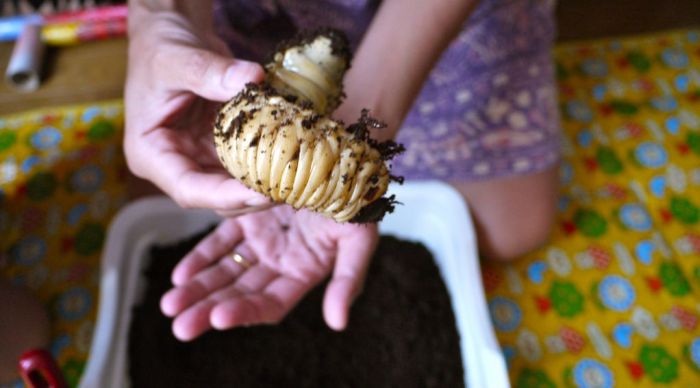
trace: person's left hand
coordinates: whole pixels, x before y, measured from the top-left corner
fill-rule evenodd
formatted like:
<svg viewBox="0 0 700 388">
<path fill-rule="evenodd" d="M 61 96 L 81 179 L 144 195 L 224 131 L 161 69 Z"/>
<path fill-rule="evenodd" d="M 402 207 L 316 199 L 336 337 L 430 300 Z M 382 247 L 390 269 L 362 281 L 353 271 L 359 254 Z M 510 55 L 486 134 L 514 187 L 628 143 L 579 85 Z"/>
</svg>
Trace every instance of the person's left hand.
<svg viewBox="0 0 700 388">
<path fill-rule="evenodd" d="M 173 334 L 182 341 L 191 340 L 213 328 L 220 330 L 258 324 L 273 324 L 281 321 L 303 296 L 332 272 L 332 277 L 325 291 L 323 309 L 325 321 L 332 329 L 341 330 L 346 326 L 351 304 L 361 290 L 367 269 L 378 240 L 377 225 L 339 224 L 332 220 L 305 210 L 297 211 L 286 205 L 259 212 L 225 220 L 178 263 L 172 274 L 174 287 L 161 298 L 161 309 L 166 316 L 173 317 Z M 233 259 L 234 252 L 242 256 L 245 261 L 241 264 Z"/>
</svg>

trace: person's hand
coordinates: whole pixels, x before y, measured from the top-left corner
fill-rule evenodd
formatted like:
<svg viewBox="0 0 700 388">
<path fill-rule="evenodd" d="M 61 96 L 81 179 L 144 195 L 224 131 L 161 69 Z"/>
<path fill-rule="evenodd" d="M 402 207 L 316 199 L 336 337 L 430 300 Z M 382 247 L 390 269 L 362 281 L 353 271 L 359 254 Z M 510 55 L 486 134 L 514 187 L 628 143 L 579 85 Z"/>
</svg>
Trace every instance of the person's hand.
<svg viewBox="0 0 700 388">
<path fill-rule="evenodd" d="M 225 220 L 178 263 L 172 274 L 172 280 L 175 286 L 161 298 L 161 309 L 165 315 L 175 318 L 172 325 L 175 336 L 181 340 L 188 341 L 213 328 L 221 330 L 241 326 L 277 323 L 315 286 L 333 272 L 325 292 L 323 306 L 323 315 L 328 325 L 337 331 L 346 327 L 351 304 L 361 290 L 367 269 L 378 240 L 377 225 L 338 224 L 334 221 L 308 211 L 296 211 L 288 205 L 275 208 Z M 234 260 L 234 253 L 240 254 L 238 261 Z"/>
<path fill-rule="evenodd" d="M 229 99 L 241 90 L 247 82 L 259 82 L 265 74 L 259 64 L 233 58 L 224 43 L 213 32 L 210 1 L 194 2 L 178 2 L 180 9 L 158 8 L 158 1 L 144 2 L 134 1 L 130 3 L 129 28 L 130 36 L 128 74 L 125 92 L 126 128 L 124 147 L 129 168 L 137 176 L 153 182 L 181 206 L 214 209 L 225 215 L 231 215 L 241 208 L 260 206 L 269 202 L 265 197 L 248 189 L 228 174 L 217 158 L 213 138 L 213 123 L 218 103 Z"/>
</svg>

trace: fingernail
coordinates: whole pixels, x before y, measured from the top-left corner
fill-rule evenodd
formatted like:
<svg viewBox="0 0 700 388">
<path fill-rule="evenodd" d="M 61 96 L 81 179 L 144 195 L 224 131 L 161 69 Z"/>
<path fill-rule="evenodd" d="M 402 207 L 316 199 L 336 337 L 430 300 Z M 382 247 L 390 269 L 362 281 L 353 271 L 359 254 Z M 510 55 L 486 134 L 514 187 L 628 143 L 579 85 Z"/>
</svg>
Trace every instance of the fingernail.
<svg viewBox="0 0 700 388">
<path fill-rule="evenodd" d="M 224 75 L 223 86 L 228 89 L 237 90 L 242 89 L 246 83 L 251 82 L 256 80 L 254 69 L 255 65 L 242 61 L 238 61 L 227 68 L 227 69 Z"/>
<path fill-rule="evenodd" d="M 240 89 L 242 86 L 240 80 L 240 75 L 239 77 L 240 70 L 240 66 L 236 65 L 229 66 L 224 75 L 223 86 L 228 89 Z"/>
</svg>

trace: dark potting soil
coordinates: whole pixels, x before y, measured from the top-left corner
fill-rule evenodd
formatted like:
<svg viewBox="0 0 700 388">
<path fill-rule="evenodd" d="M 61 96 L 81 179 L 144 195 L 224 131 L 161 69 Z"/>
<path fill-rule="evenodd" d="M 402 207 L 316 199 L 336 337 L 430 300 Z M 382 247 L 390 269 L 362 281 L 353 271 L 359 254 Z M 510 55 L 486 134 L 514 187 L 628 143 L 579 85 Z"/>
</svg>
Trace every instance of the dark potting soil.
<svg viewBox="0 0 700 388">
<path fill-rule="evenodd" d="M 175 264 L 203 235 L 199 235 L 189 240 L 168 247 L 153 247 L 151 251 L 152 262 L 144 274 L 148 284 L 143 301 L 135 307 L 129 335 L 129 375 L 133 387 L 417 387 L 464 387 L 464 381 L 458 334 L 448 293 L 430 253 L 423 245 L 382 236 L 366 281 L 364 290 L 353 306 L 348 327 L 344 332 L 334 332 L 326 326 L 322 318 L 321 303 L 325 284 L 314 290 L 278 325 L 241 328 L 220 332 L 212 331 L 189 343 L 180 342 L 171 333 L 171 320 L 159 311 L 159 299 L 171 287 L 170 274 Z"/>
</svg>

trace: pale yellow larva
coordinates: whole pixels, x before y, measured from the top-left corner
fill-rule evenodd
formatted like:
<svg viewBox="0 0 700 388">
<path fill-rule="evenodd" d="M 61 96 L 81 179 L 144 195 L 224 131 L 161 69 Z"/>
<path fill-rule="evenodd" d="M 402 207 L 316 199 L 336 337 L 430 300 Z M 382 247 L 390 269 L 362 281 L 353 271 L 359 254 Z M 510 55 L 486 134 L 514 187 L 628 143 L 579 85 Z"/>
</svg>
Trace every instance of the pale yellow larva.
<svg viewBox="0 0 700 388">
<path fill-rule="evenodd" d="M 232 175 L 247 186 L 268 196 L 275 201 L 289 204 L 296 208 L 308 208 L 339 221 L 375 222 L 393 208 L 394 199 L 383 197 L 391 180 L 387 161 L 403 149 L 394 142 L 378 143 L 370 139 L 368 129 L 382 126 L 364 111 L 359 122 L 349 127 L 327 116 L 340 104 L 342 96 L 342 76 L 350 64 L 346 40 L 335 31 L 325 30 L 310 38 L 302 38 L 278 51 L 267 68 L 268 75 L 264 85 L 250 84 L 240 93 L 222 107 L 217 117 L 214 134 L 217 152 L 223 164 Z"/>
</svg>

